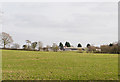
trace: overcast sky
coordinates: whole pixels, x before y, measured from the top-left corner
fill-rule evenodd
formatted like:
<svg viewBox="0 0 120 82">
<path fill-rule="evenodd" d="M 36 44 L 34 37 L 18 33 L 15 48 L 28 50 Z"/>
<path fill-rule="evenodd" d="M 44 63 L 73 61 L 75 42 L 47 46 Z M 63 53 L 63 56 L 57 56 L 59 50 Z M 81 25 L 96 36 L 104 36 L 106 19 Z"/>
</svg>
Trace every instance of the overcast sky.
<svg viewBox="0 0 120 82">
<path fill-rule="evenodd" d="M 52 43 L 57 43 L 61 42 L 66 43 L 64 42 L 69 41 L 73 46 L 77 46 L 78 43 L 81 43 L 84 47 L 88 43 L 96 45 L 107 44 L 111 42 L 114 42 L 118 40 L 118 14 L 118 4 L 114 2 L 36 2 L 32 3 L 24 2 L 14 3 L 10 2 L 12 3 L 2 3 L 2 12 L 4 12 L 3 17 L 3 26 L 2 31 L 8 33 L 13 37 L 14 43 L 18 43 L 22 45 L 25 44 L 25 40 L 31 40 L 32 42 L 37 41 L 42 41 L 44 45 L 52 45 Z"/>
</svg>

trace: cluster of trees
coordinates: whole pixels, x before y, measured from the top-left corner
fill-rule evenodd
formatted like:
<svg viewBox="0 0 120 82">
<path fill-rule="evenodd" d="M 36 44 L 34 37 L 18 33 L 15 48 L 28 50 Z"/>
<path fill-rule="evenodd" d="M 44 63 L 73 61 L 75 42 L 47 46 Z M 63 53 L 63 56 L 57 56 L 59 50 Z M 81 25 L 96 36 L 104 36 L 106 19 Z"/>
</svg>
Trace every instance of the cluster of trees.
<svg viewBox="0 0 120 82">
<path fill-rule="evenodd" d="M 87 44 L 86 49 L 87 54 L 88 52 L 92 53 L 90 52 L 97 53 L 97 52 L 100 53 L 101 51 L 102 50 L 98 47 L 92 46 L 94 45 Z"/>
<path fill-rule="evenodd" d="M 73 47 L 69 42 L 65 42 L 65 47 Z M 59 44 L 60 49 L 62 50 L 64 47 L 61 41 Z M 77 47 L 81 47 L 83 46 L 79 43 Z"/>
<path fill-rule="evenodd" d="M 23 45 L 23 49 L 28 50 L 36 50 L 36 49 L 40 51 L 42 50 L 43 51 L 49 51 L 49 49 L 51 49 L 56 52 L 59 50 L 59 49 L 64 51 L 64 47 L 74 47 L 72 46 L 71 46 L 69 42 L 65 42 L 65 44 L 64 46 L 62 42 L 58 43 L 60 44 L 58 45 L 55 43 L 54 42 L 52 46 L 47 45 L 46 47 L 43 47 L 43 43 L 41 41 L 37 42 L 31 42 L 30 40 L 26 40 L 26 45 Z M 82 47 L 82 46 L 79 42 L 78 47 Z"/>
<path fill-rule="evenodd" d="M 58 45 L 55 43 L 54 42 L 52 46 L 47 45 L 46 47 L 43 47 L 43 43 L 41 41 L 35 42 L 31 42 L 30 40 L 26 40 L 26 44 L 22 46 L 24 50 L 36 50 L 43 51 L 41 50 L 45 51 L 49 51 L 49 49 L 54 50 L 52 51 L 57 52 L 59 49 L 64 51 L 64 48 L 67 47 L 73 47 L 69 42 L 65 42 L 65 44 L 64 46 L 62 42 L 58 43 L 60 44 Z M 83 50 L 86 50 L 88 52 L 92 52 L 107 53 L 120 53 L 120 47 L 119 49 L 120 45 L 119 47 L 118 42 L 114 43 L 110 43 L 109 45 L 101 45 L 100 47 L 96 47 L 92 45 L 88 44 L 87 44 L 85 49 Z M 19 49 L 20 47 L 20 45 L 16 43 L 14 43 L 12 38 L 8 33 L 2 32 L 1 36 L 0 34 L 1 39 L 0 37 L 1 41 L 0 39 L 1 45 L 4 47 L 2 48 L 6 48 L 6 46 L 10 45 L 12 43 L 13 43 L 11 48 L 14 49 Z M 83 46 L 79 43 L 77 46 L 77 47 L 81 47 Z M 80 48 L 78 49 L 82 50 Z"/>
<path fill-rule="evenodd" d="M 100 46 L 102 54 L 103 53 L 120 53 L 120 46 L 118 46 L 118 43 L 111 43 L 108 45 L 102 45 Z"/>
<path fill-rule="evenodd" d="M 86 49 L 87 52 L 100 53 L 112 53 L 119 54 L 120 52 L 120 45 L 119 47 L 118 42 L 114 42 L 116 43 L 111 43 L 108 45 L 102 45 L 99 47 L 92 46 L 89 44 L 87 44 L 87 51 Z"/>
<path fill-rule="evenodd" d="M 35 50 L 37 47 L 39 51 L 41 50 L 42 46 L 43 45 L 41 41 L 37 42 L 31 42 L 30 40 L 26 40 L 26 45 L 23 45 L 23 49 L 26 50 Z"/>
<path fill-rule="evenodd" d="M 35 42 L 31 42 L 30 40 L 26 40 L 26 45 L 23 45 L 23 49 L 26 50 L 32 50 L 45 51 L 49 51 L 49 49 L 50 49 L 56 52 L 56 50 L 57 52 L 59 48 L 56 43 L 53 43 L 52 47 L 48 45 L 45 47 L 43 47 L 43 43 L 41 41 Z"/>
</svg>

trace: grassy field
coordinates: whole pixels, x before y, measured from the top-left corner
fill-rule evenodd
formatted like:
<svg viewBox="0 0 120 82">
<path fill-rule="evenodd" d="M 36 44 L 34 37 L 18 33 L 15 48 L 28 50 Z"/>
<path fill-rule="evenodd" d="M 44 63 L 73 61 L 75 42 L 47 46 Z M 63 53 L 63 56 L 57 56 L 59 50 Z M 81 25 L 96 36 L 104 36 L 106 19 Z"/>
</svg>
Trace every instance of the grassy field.
<svg viewBox="0 0 120 82">
<path fill-rule="evenodd" d="M 46 52 L 28 51 L 24 51 L 6 50 L 2 50 L 2 79 L 5 80 L 117 80 L 118 78 L 118 55 L 116 54 L 103 54 L 87 53 L 69 52 Z"/>
</svg>

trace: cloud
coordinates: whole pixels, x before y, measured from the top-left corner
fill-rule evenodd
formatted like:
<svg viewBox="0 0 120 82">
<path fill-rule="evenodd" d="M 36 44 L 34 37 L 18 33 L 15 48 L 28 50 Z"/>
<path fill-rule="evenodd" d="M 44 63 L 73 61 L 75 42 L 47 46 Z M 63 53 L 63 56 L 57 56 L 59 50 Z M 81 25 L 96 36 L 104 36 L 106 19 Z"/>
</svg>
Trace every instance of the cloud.
<svg viewBox="0 0 120 82">
<path fill-rule="evenodd" d="M 113 3 L 105 3 L 107 2 L 102 3 L 98 3 L 92 2 L 94 3 L 88 2 L 84 3 L 78 2 L 73 2 L 69 3 L 65 2 L 58 3 L 53 2 L 43 3 L 27 3 L 23 2 L 25 3 L 3 3 L 3 5 L 4 17 L 3 15 L 4 20 L 3 27 L 3 31 L 10 33 L 13 37 L 15 41 L 21 44 L 23 44 L 26 39 L 29 39 L 33 41 L 39 40 L 43 41 L 43 43 L 52 45 L 51 44 L 54 42 L 59 43 L 60 41 L 65 42 L 65 41 L 69 41 L 74 45 L 76 46 L 78 42 L 80 42 L 84 45 L 86 45 L 86 43 L 100 44 L 107 43 L 115 41 L 117 41 L 117 4 Z"/>
</svg>

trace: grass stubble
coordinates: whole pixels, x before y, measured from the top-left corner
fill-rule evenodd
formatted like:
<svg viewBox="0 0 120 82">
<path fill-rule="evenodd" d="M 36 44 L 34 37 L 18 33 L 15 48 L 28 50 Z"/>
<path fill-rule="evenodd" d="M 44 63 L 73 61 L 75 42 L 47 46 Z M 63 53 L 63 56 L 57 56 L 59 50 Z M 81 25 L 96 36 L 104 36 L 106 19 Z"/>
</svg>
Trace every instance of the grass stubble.
<svg viewBox="0 0 120 82">
<path fill-rule="evenodd" d="M 69 51 L 61 52 L 48 52 L 30 51 L 24 51 L 6 50 L 2 50 L 2 80 L 118 80 L 118 54 L 105 54 L 87 53 L 81 53 Z"/>
</svg>

